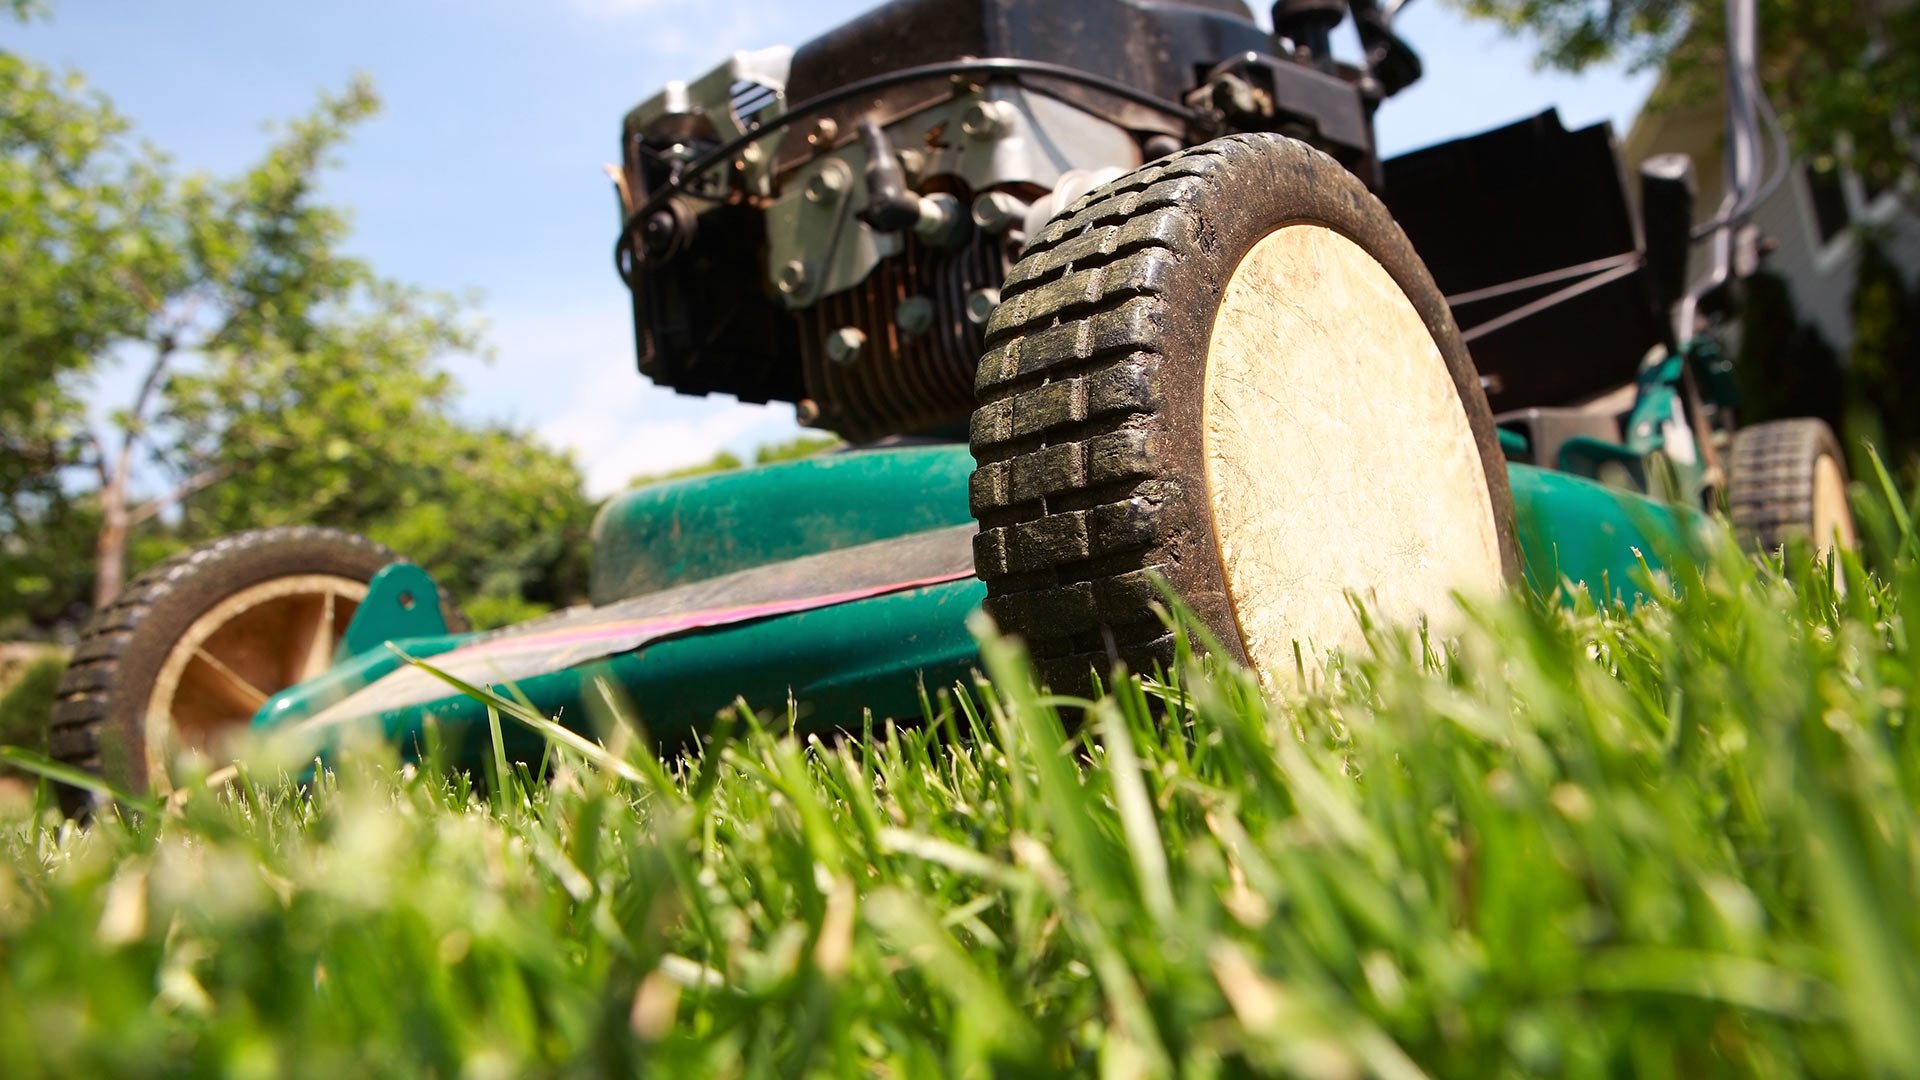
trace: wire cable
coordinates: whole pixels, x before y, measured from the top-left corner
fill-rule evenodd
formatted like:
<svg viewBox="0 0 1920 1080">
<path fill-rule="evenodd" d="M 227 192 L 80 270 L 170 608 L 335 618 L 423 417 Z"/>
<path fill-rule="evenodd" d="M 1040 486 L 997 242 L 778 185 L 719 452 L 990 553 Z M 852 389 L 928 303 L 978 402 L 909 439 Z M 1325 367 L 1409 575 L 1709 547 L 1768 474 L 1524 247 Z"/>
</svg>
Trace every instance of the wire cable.
<svg viewBox="0 0 1920 1080">
<path fill-rule="evenodd" d="M 1155 110 L 1193 125 L 1202 118 L 1193 110 L 1115 80 L 1061 64 L 1012 58 L 978 58 L 913 66 L 859 80 L 808 99 L 688 163 L 628 216 L 621 228 L 614 249 L 615 266 L 622 279 L 632 288 L 631 268 L 626 257 L 634 231 L 694 179 L 735 158 L 746 147 L 792 125 L 810 115 L 852 99 L 899 84 L 934 78 L 974 75 L 1025 76 L 1057 80 L 1085 86 Z"/>
<path fill-rule="evenodd" d="M 1531 276 L 1444 297 L 1449 306 L 1455 308 L 1570 279 L 1615 269 L 1629 264 L 1638 267 L 1644 260 L 1638 250 L 1606 257 L 1537 274 Z"/>
<path fill-rule="evenodd" d="M 1467 344 L 1593 290 L 1627 277 L 1639 269 L 1639 260 L 1621 264 L 1608 271 L 1575 283 L 1538 300 L 1534 301 L 1461 332 L 1462 342 Z"/>
</svg>

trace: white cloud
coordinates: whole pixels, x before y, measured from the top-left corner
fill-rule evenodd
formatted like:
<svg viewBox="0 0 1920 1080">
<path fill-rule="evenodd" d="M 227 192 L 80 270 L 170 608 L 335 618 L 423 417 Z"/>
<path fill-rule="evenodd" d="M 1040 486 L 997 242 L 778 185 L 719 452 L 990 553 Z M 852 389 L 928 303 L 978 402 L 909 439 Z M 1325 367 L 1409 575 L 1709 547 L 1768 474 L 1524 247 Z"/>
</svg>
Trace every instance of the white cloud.
<svg viewBox="0 0 1920 1080">
<path fill-rule="evenodd" d="M 797 46 L 877 6 L 880 0 L 813 0 L 807 4 L 701 0 L 568 0 L 568 9 L 577 17 L 594 23 L 644 23 L 644 38 L 637 41 L 654 58 L 684 60 L 688 69 L 663 74 L 667 78 L 695 78 L 725 60 L 733 51 L 782 44 Z"/>
<path fill-rule="evenodd" d="M 654 12 L 661 8 L 675 6 L 676 0 L 570 0 L 570 6 L 576 12 L 591 18 L 606 19 L 616 19 Z"/>
<path fill-rule="evenodd" d="M 661 472 L 707 460 L 723 448 L 742 453 L 757 445 L 789 439 L 799 432 L 789 405 L 744 406 L 728 397 L 689 398 L 652 385 L 636 369 L 629 311 L 618 297 L 596 302 L 581 302 L 542 311 L 494 307 L 490 337 L 498 356 L 490 366 L 473 362 L 454 365 L 466 392 L 462 405 L 467 413 L 531 428 L 548 443 L 574 451 L 586 472 L 589 494 L 599 496 L 623 489 L 633 476 Z"/>
<path fill-rule="evenodd" d="M 620 378 L 607 377 L 586 383 L 570 408 L 539 423 L 536 430 L 547 442 L 576 450 L 585 469 L 588 493 L 596 497 L 624 489 L 636 475 L 654 474 L 709 460 L 722 448 L 743 452 L 749 447 L 790 438 L 797 430 L 790 407 L 741 405 L 729 398 L 687 398 L 652 386 L 633 371 Z"/>
</svg>

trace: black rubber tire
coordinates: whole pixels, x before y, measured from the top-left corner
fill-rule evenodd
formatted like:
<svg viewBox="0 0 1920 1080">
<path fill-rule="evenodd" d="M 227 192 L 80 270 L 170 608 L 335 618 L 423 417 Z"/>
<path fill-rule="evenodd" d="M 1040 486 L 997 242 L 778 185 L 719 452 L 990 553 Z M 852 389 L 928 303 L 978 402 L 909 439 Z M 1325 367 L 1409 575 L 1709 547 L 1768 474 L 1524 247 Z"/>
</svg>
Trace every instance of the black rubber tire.
<svg viewBox="0 0 1920 1080">
<path fill-rule="evenodd" d="M 1734 433 L 1727 489 L 1729 517 L 1741 544 L 1774 553 L 1790 542 L 1808 543 L 1815 532 L 1815 474 L 1820 458 L 1830 458 L 1846 480 L 1845 459 L 1836 436 L 1825 422 L 1816 418 L 1795 418 L 1753 424 Z"/>
<path fill-rule="evenodd" d="M 127 789 L 143 792 L 151 787 L 146 765 L 144 710 L 161 667 L 179 638 L 204 614 L 232 594 L 276 578 L 321 572 L 364 582 L 400 558 L 392 550 L 362 536 L 328 528 L 292 525 L 233 534 L 171 557 L 137 576 L 86 624 L 59 685 L 48 738 L 49 753 L 55 759 L 102 776 Z M 443 588 L 439 599 L 450 629 L 465 630 L 466 620 Z"/>
<path fill-rule="evenodd" d="M 1256 242 L 1286 224 L 1327 226 L 1373 255 L 1406 295 L 1437 344 L 1469 421 L 1486 478 L 1504 575 L 1515 581 L 1519 567 L 1505 464 L 1482 386 L 1442 294 L 1385 207 L 1336 161 L 1294 139 L 1258 133 L 1220 139 L 1155 161 L 1083 198 L 1036 236 L 1008 277 L 988 330 L 970 436 L 977 467 L 970 488 L 971 508 L 981 527 L 975 546 L 977 572 L 988 587 L 987 611 L 1002 630 L 1023 638 L 1043 678 L 1058 691 L 1075 693 L 1117 659 L 1138 673 L 1171 660 L 1174 640 L 1149 606 L 1160 598 L 1150 576 L 1160 574 L 1238 661 L 1247 660 L 1233 622 L 1203 486 L 1202 388 L 1214 315 L 1233 271 Z"/>
</svg>

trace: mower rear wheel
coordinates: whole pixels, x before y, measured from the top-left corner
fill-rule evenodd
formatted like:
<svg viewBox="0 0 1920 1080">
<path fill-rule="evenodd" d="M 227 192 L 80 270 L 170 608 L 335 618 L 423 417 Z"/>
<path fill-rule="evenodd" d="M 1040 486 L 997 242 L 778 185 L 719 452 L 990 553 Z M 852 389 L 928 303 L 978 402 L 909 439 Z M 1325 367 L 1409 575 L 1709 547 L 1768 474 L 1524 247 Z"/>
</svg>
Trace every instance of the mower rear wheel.
<svg viewBox="0 0 1920 1080">
<path fill-rule="evenodd" d="M 1385 208 L 1344 167 L 1302 143 L 1272 134 L 1224 138 L 1153 163 L 1087 196 L 1036 237 L 1010 275 L 990 324 L 971 433 L 977 570 L 988 586 L 987 610 L 1003 629 L 1022 637 L 1055 690 L 1078 690 L 1116 659 L 1140 671 L 1171 659 L 1172 639 L 1152 609 L 1159 575 L 1235 658 L 1284 680 L 1293 669 L 1297 642 L 1308 656 L 1360 640 L 1351 596 L 1387 622 L 1452 613 L 1454 592 L 1488 590 L 1517 575 L 1511 494 L 1483 390 L 1442 295 Z"/>
<path fill-rule="evenodd" d="M 238 533 L 177 555 L 138 576 L 87 624 L 59 686 L 48 746 L 55 759 L 97 773 L 131 790 L 160 793 L 170 789 L 168 765 L 174 754 L 190 748 L 218 761 L 228 740 L 245 727 L 270 695 L 325 671 L 372 577 L 399 557 L 384 546 L 354 534 L 318 527 L 282 527 Z M 450 626 L 466 625 L 449 598 L 440 598 Z"/>
<path fill-rule="evenodd" d="M 1727 494 L 1730 518 L 1742 541 L 1772 552 L 1793 541 L 1813 543 L 1824 556 L 1836 548 L 1853 549 L 1857 542 L 1854 522 L 1847 499 L 1845 462 L 1837 440 L 1826 422 L 1812 417 L 1763 422 L 1737 431 L 1734 437 Z"/>
</svg>

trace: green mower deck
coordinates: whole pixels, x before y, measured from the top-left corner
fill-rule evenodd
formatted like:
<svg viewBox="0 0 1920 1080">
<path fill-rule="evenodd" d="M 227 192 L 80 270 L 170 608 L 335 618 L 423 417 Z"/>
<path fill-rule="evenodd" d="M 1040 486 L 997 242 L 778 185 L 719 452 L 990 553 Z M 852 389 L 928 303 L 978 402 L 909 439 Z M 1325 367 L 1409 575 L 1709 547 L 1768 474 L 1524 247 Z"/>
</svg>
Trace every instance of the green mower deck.
<svg viewBox="0 0 1920 1080">
<path fill-rule="evenodd" d="M 255 729 L 304 728 L 326 747 L 352 730 L 370 730 L 408 748 L 420 746 L 430 717 L 452 756 L 473 762 L 487 728 L 486 705 L 402 660 L 415 657 L 473 684 L 497 686 L 568 726 L 592 734 L 602 729 L 609 696 L 664 744 L 698 736 L 735 703 L 784 713 L 791 701 L 800 730 L 858 729 L 865 717 L 918 717 L 923 699 L 969 677 L 978 656 L 968 621 L 986 595 L 971 566 L 967 481 L 972 463 L 965 446 L 940 446 L 856 451 L 640 489 L 608 504 L 596 526 L 595 604 L 488 634 L 380 634 L 405 608 L 380 601 L 423 586 L 418 569 L 400 563 L 376 581 L 347 638 L 356 644 L 326 674 L 274 695 L 253 718 Z M 1527 585 L 1545 595 L 1575 585 L 1612 597 L 1632 598 L 1637 576 L 1691 553 L 1701 516 L 1567 474 L 1515 464 L 1508 467 Z M 510 733 L 508 752 L 538 757 L 537 739 L 529 732 Z"/>
</svg>

